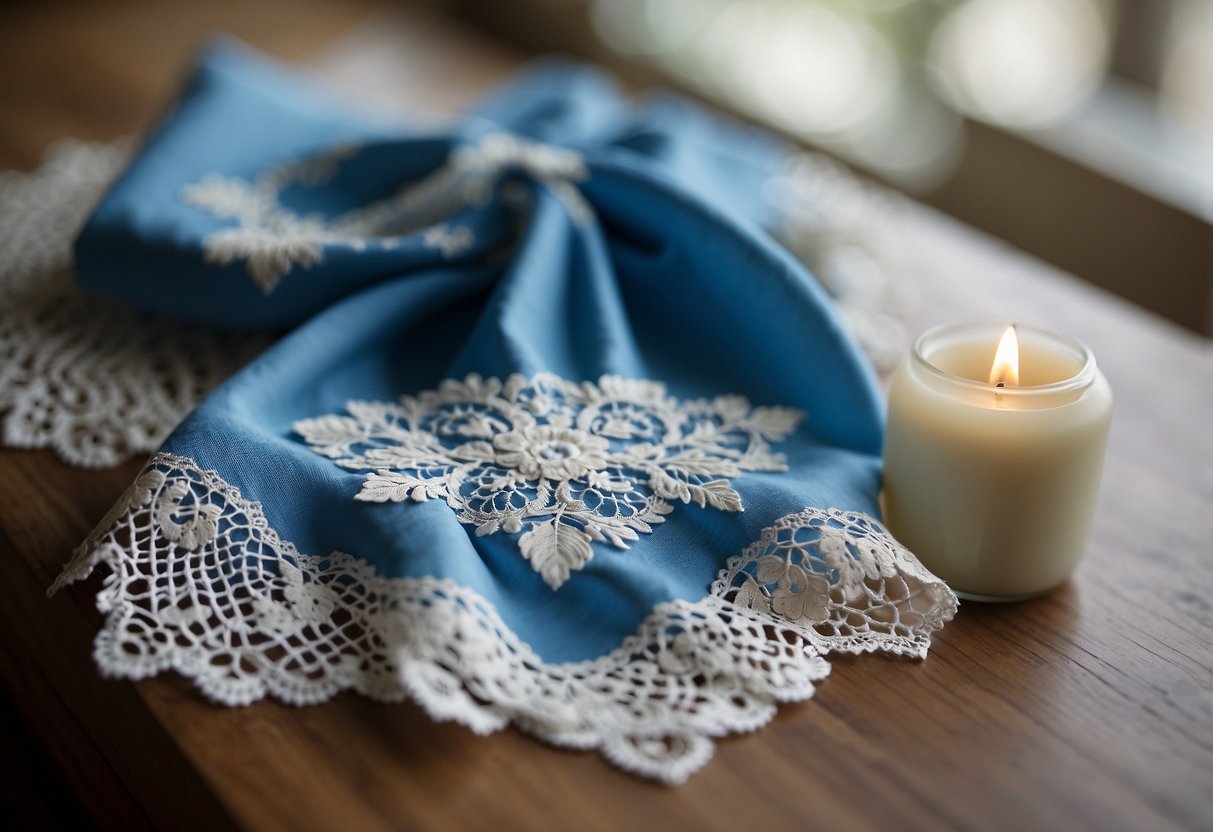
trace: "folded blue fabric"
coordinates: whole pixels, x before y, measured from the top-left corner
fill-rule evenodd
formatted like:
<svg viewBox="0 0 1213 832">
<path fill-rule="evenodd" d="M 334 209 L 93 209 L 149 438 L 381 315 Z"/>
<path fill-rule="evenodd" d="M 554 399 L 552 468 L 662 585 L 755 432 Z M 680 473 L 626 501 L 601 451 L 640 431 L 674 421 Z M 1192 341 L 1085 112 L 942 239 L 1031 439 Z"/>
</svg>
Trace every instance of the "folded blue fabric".
<svg viewBox="0 0 1213 832">
<path fill-rule="evenodd" d="M 167 539 L 165 551 L 224 552 L 198 566 L 209 585 L 239 594 L 250 562 L 291 582 L 296 615 L 301 588 L 322 579 L 298 576 L 300 553 L 344 552 L 385 580 L 436 580 L 484 601 L 541 665 L 595 660 L 617 648 L 663 605 L 699 602 L 727 562 L 780 521 L 809 507 L 842 509 L 835 519 L 787 526 L 783 554 L 738 571 L 744 608 L 803 623 L 803 637 L 862 608 L 863 581 L 883 582 L 908 569 L 874 522 L 883 416 L 874 378 L 810 274 L 760 229 L 774 220 L 762 189 L 787 152 L 780 142 L 667 97 L 630 102 L 598 71 L 565 62 L 542 62 L 525 71 L 439 136 L 347 113 L 300 78 L 232 43 L 211 47 L 179 100 L 101 204 L 77 242 L 77 274 L 84 287 L 187 322 L 290 333 L 211 395 L 177 431 L 84 551 L 93 562 L 131 555 L 111 524 L 127 522 L 128 539 Z M 890 637 L 918 644 L 950 614 L 951 595 L 937 587 L 926 594 L 930 615 L 890 624 Z M 481 689 L 475 695 L 540 734 L 589 745 L 599 740 L 542 727 L 535 705 L 524 718 Z M 210 622 L 218 603 L 191 584 L 165 604 Z M 239 613 L 245 629 L 282 630 L 251 607 Z M 385 652 L 419 636 L 378 634 Z M 794 562 L 786 548 L 812 545 L 815 555 Z M 456 688 L 476 672 L 446 667 Z M 160 656 L 141 672 L 184 663 Z M 656 719 L 654 734 L 669 734 L 671 722 Z"/>
</svg>

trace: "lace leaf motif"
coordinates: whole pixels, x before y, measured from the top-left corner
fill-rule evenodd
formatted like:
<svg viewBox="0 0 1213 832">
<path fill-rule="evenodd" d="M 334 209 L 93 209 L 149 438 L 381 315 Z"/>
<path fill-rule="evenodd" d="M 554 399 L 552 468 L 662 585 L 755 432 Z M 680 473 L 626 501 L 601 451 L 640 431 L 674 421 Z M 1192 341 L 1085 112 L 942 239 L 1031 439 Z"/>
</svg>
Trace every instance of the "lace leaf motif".
<svg viewBox="0 0 1213 832">
<path fill-rule="evenodd" d="M 713 737 L 755 729 L 772 719 L 778 703 L 806 700 L 831 669 L 821 654 L 881 652 L 924 658 L 933 635 L 956 610 L 956 597 L 871 519 L 860 513 L 811 508 L 778 520 L 746 551 L 728 561 L 706 597 L 660 604 L 617 649 L 590 661 L 548 664 L 512 631 L 488 601 L 470 589 L 435 577 L 386 579 L 361 559 L 337 552 L 321 556 L 302 553 L 276 533 L 260 506 L 212 471 L 204 471 L 187 458 L 157 454 L 76 554 L 49 592 L 88 576 L 99 563 L 108 570 L 96 603 L 106 617 L 93 656 L 104 674 L 136 680 L 171 669 L 186 675 L 206 696 L 226 705 L 243 705 L 269 695 L 297 706 L 325 701 L 346 688 L 390 703 L 411 696 L 436 720 L 455 720 L 480 734 L 513 725 L 554 745 L 600 750 L 606 759 L 629 771 L 669 783 L 680 783 L 712 757 Z"/>
<path fill-rule="evenodd" d="M 755 407 L 739 395 L 679 402 L 659 382 L 604 376 L 597 382 L 575 383 L 550 374 L 509 377 L 505 382 L 473 374 L 396 402 L 348 402 L 346 415 L 330 415 L 295 422 L 294 430 L 316 451 L 346 468 L 368 472 L 355 499 L 371 502 L 445 500 L 462 522 L 475 527 L 477 536 L 526 531 L 518 541 L 520 553 L 554 590 L 593 558 L 592 542 L 623 549 L 666 519 L 676 501 L 727 512 L 744 511 L 742 500 L 728 480 L 746 471 L 786 471 L 783 455 L 772 452 L 768 442 L 784 440 L 803 419 L 803 412 L 785 407 Z"/>
</svg>

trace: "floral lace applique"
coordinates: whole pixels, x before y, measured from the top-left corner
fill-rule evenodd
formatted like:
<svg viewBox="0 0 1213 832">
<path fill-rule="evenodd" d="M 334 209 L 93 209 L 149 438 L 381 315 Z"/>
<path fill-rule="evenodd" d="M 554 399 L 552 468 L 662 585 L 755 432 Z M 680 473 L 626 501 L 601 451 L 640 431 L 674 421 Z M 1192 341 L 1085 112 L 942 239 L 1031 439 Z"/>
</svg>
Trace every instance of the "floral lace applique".
<svg viewBox="0 0 1213 832">
<path fill-rule="evenodd" d="M 293 428 L 315 450 L 349 469 L 369 472 L 356 499 L 374 502 L 444 500 L 479 536 L 526 531 L 517 542 L 521 553 L 550 586 L 557 589 L 592 558 L 592 541 L 622 548 L 664 521 L 676 501 L 729 512 L 743 511 L 742 499 L 728 481 L 746 471 L 785 472 L 784 456 L 771 450 L 770 443 L 785 439 L 803 419 L 803 412 L 785 407 L 754 407 L 741 395 L 682 401 L 668 395 L 662 383 L 609 376 L 578 384 L 547 373 L 528 379 L 516 373 L 504 382 L 472 374 L 462 381 L 446 380 L 438 388 L 394 402 L 349 402 L 346 414 L 297 421 Z"/>
<path fill-rule="evenodd" d="M 462 208 L 485 204 L 504 175 L 516 170 L 548 186 L 579 222 L 592 216 L 588 205 L 573 184 L 588 175 L 583 159 L 577 152 L 525 140 L 503 132 L 486 135 L 477 144 L 456 148 L 443 166 L 419 181 L 405 186 L 396 194 L 326 219 L 317 214 L 301 215 L 282 204 L 281 194 L 289 186 L 315 187 L 329 182 L 344 162 L 360 152 L 358 145 L 343 145 L 315 157 L 270 168 L 254 181 L 212 174 L 182 190 L 181 200 L 220 218 L 237 220 L 237 225 L 215 231 L 204 241 L 204 258 L 220 266 L 242 261 L 257 286 L 268 295 L 280 279 L 296 266 L 307 269 L 324 261 L 324 246 L 341 245 L 360 251 L 373 247 L 395 249 L 416 233 L 421 245 L 437 250 L 448 260 L 468 250 L 476 240 L 470 228 L 441 222 Z"/>
</svg>

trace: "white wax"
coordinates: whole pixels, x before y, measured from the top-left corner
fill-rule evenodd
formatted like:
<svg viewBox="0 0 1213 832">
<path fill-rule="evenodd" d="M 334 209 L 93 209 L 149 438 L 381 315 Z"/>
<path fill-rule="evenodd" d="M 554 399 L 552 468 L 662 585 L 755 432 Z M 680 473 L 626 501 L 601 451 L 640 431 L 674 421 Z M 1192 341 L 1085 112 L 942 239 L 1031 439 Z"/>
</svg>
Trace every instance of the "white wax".
<svg viewBox="0 0 1213 832">
<path fill-rule="evenodd" d="M 1020 384 L 1000 389 L 987 382 L 1001 326 L 960 325 L 935 329 L 918 339 L 916 355 L 898 370 L 891 387 L 885 454 L 885 512 L 888 529 L 953 589 L 969 597 L 1010 599 L 1038 594 L 1063 583 L 1082 555 L 1094 510 L 1112 408 L 1111 389 L 1082 345 L 1040 329 L 1020 328 Z"/>
</svg>

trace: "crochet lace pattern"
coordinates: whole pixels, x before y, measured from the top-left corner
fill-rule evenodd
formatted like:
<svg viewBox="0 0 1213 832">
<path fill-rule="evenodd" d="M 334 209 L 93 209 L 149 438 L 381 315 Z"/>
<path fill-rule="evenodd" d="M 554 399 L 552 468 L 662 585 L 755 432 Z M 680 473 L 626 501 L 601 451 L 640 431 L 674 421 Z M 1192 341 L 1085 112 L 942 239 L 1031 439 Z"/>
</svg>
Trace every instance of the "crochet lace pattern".
<svg viewBox="0 0 1213 832">
<path fill-rule="evenodd" d="M 31 173 L 0 172 L 0 326 L 0 438 L 7 447 L 50 448 L 69 464 L 89 468 L 112 467 L 135 455 L 151 453 L 212 388 L 254 356 L 269 340 L 264 337 L 223 333 L 192 327 L 181 327 L 83 293 L 73 282 L 71 244 L 92 209 L 128 158 L 127 142 L 85 143 L 68 140 L 50 147 L 42 167 Z"/>
<path fill-rule="evenodd" d="M 829 670 L 824 654 L 881 652 L 925 658 L 932 634 L 952 619 L 957 598 L 874 520 L 861 513 L 811 508 L 776 521 L 754 544 L 728 561 L 703 599 L 662 603 L 616 649 L 592 661 L 548 664 L 511 631 L 490 603 L 468 588 L 437 578 L 387 578 L 350 554 L 303 554 L 274 530 L 259 504 L 189 458 L 158 453 L 64 569 L 50 592 L 88 576 L 99 563 L 108 568 L 96 602 L 106 618 L 93 652 L 100 669 L 109 676 L 138 679 L 172 669 L 190 678 L 205 695 L 224 705 L 245 705 L 268 695 L 299 706 L 323 701 L 348 688 L 385 702 L 413 698 L 435 719 L 458 721 L 480 734 L 512 725 L 554 745 L 597 750 L 622 769 L 669 783 L 681 782 L 711 759 L 714 737 L 756 729 L 772 719 L 779 703 L 808 699 Z"/>
</svg>

